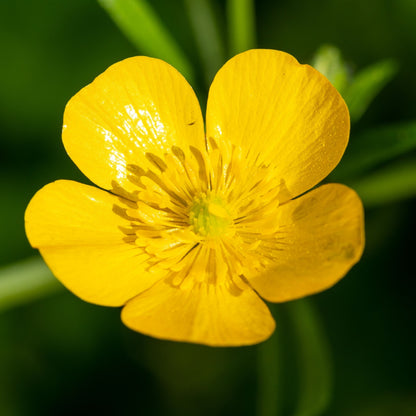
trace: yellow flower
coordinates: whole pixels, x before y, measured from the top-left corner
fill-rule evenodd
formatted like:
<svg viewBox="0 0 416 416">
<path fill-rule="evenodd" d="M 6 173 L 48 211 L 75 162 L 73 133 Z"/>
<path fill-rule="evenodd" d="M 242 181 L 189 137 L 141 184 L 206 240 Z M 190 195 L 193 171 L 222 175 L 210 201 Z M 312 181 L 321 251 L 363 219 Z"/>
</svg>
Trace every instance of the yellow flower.
<svg viewBox="0 0 416 416">
<path fill-rule="evenodd" d="M 68 154 L 87 177 L 102 189 L 70 181 L 57 181 L 42 188 L 33 198 L 26 211 L 26 231 L 31 244 L 38 249 L 56 277 L 70 290 L 84 300 L 101 305 L 123 306 L 122 319 L 129 328 L 159 338 L 221 346 L 254 344 L 264 340 L 274 331 L 275 323 L 262 298 L 274 302 L 288 301 L 324 290 L 336 283 L 360 258 L 364 244 L 363 210 L 360 200 L 354 191 L 340 184 L 326 184 L 304 194 L 327 176 L 339 161 L 347 145 L 349 133 L 349 115 L 345 102 L 324 76 L 309 66 L 300 64 L 289 54 L 271 50 L 252 50 L 233 57 L 218 72 L 209 91 L 205 134 L 202 114 L 195 94 L 184 78 L 166 62 L 146 57 L 133 57 L 113 65 L 69 101 L 64 114 L 63 143 Z"/>
</svg>

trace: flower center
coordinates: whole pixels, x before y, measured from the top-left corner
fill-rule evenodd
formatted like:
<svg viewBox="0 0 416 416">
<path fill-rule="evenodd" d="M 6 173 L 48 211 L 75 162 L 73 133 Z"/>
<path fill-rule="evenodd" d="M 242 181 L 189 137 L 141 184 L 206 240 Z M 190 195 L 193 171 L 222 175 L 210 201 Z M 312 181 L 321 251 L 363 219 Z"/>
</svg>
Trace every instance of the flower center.
<svg viewBox="0 0 416 416">
<path fill-rule="evenodd" d="M 224 200 L 218 196 L 202 193 L 200 196 L 195 198 L 190 210 L 189 221 L 191 226 L 193 226 L 193 231 L 197 234 L 206 237 L 218 237 L 224 234 L 228 228 L 232 223 L 232 219 L 229 211 L 228 211 Z"/>
</svg>

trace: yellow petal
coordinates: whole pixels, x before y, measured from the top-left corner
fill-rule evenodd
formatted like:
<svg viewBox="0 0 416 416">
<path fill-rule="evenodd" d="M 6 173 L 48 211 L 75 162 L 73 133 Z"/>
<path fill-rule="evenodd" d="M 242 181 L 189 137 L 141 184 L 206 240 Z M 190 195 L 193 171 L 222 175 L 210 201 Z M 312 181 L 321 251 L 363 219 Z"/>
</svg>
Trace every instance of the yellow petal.
<svg viewBox="0 0 416 416">
<path fill-rule="evenodd" d="M 161 60 L 145 57 L 133 57 L 114 64 L 70 100 L 65 110 L 64 118 L 63 141 L 68 154 L 85 175 L 96 184 L 106 189 L 121 188 L 128 192 L 136 189 L 129 180 L 129 165 L 138 166 L 145 169 L 150 166 L 155 167 L 159 158 L 166 152 L 170 152 L 172 145 L 187 148 L 191 145 L 202 148 L 204 143 L 203 121 L 198 101 L 191 87 L 178 71 Z"/>
<path fill-rule="evenodd" d="M 210 89 L 207 108 L 207 137 L 213 137 L 217 142 L 228 141 L 241 147 L 250 160 L 258 163 L 273 164 L 276 168 L 276 175 L 281 181 L 281 193 L 285 200 L 298 196 L 312 187 L 328 175 L 338 163 L 347 145 L 349 133 L 349 114 L 345 103 L 337 91 L 324 76 L 308 65 L 300 65 L 292 56 L 280 51 L 268 50 L 250 50 L 234 57 L 223 66 L 217 74 Z"/>
<path fill-rule="evenodd" d="M 320 187 L 276 209 L 276 213 L 279 225 L 275 243 L 277 250 L 274 263 L 266 273 L 248 278 L 249 282 L 262 297 L 272 302 L 282 302 L 295 299 L 327 289 L 339 281 L 360 258 L 364 247 L 364 217 L 362 204 L 356 193 L 348 187 L 338 184 L 328 184 Z"/>
<path fill-rule="evenodd" d="M 123 199 L 93 187 L 70 181 L 57 181 L 42 188 L 32 199 L 25 213 L 25 223 L 27 236 L 32 246 L 39 249 L 46 262 L 56 277 L 70 290 L 82 299 L 94 303 L 110 306 L 118 306 L 147 288 L 161 277 L 146 272 L 148 257 L 141 248 L 134 244 L 134 236 L 129 235 L 130 223 L 121 213 L 124 203 Z"/>
<path fill-rule="evenodd" d="M 158 338 L 204 344 L 214 346 L 235 346 L 255 344 L 269 338 L 275 327 L 274 321 L 267 307 L 254 291 L 246 286 L 246 290 L 240 290 L 236 287 L 228 288 L 224 285 L 217 285 L 200 282 L 183 288 L 171 286 L 163 280 L 127 303 L 122 312 L 122 320 L 127 326 L 136 331 Z"/>
</svg>

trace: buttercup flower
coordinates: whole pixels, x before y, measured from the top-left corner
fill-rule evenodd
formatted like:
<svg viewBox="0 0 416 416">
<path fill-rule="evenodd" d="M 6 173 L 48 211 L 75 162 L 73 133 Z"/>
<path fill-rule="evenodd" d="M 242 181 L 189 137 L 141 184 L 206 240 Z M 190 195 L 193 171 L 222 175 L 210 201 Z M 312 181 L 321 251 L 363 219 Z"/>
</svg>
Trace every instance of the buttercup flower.
<svg viewBox="0 0 416 416">
<path fill-rule="evenodd" d="M 309 66 L 300 64 L 289 54 L 271 50 L 251 50 L 234 57 L 219 70 L 209 91 L 205 134 L 202 114 L 195 94 L 184 78 L 166 62 L 146 57 L 133 57 L 113 65 L 69 101 L 64 113 L 63 142 L 67 153 L 86 176 L 100 188 L 64 180 L 48 184 L 34 196 L 26 211 L 26 231 L 31 244 L 38 249 L 56 277 L 71 291 L 86 301 L 106 306 L 123 306 L 122 319 L 129 328 L 158 338 L 214 345 L 244 345 L 257 343 L 269 337 L 276 325 L 263 299 L 273 302 L 288 301 L 327 289 L 341 279 L 360 258 L 364 243 L 362 203 L 354 191 L 340 184 L 326 184 L 305 193 L 325 178 L 338 163 L 346 147 L 349 134 L 349 113 L 342 98 L 325 77 Z"/>
</svg>

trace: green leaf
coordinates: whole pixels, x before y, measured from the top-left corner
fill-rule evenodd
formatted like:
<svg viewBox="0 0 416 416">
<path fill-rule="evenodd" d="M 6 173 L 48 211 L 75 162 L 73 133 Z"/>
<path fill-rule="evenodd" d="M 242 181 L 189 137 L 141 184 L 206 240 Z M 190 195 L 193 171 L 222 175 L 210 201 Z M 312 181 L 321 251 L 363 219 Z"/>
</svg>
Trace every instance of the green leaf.
<svg viewBox="0 0 416 416">
<path fill-rule="evenodd" d="M 224 47 L 212 6 L 210 1 L 206 0 L 185 0 L 185 4 L 187 8 L 199 53 L 205 69 L 205 75 L 208 86 L 212 81 L 213 77 L 225 60 L 225 54 Z"/>
<path fill-rule="evenodd" d="M 344 98 L 349 108 L 352 123 L 358 121 L 367 109 L 371 102 L 382 89 L 394 76 L 398 70 L 398 66 L 393 60 L 385 60 L 372 65 L 360 71 L 354 78 L 344 93 Z"/>
<path fill-rule="evenodd" d="M 109 14 L 122 31 L 137 48 L 141 53 L 162 59 L 174 66 L 192 83 L 194 78 L 193 68 L 189 61 L 149 4 L 144 0 L 98 0 L 99 3 Z"/>
<path fill-rule="evenodd" d="M 416 159 L 413 159 L 397 162 L 364 177 L 360 180 L 350 184 L 352 188 L 356 190 L 362 199 L 364 204 L 367 208 L 374 207 L 384 204 L 394 202 L 416 196 Z"/>
<path fill-rule="evenodd" d="M 405 154 L 410 151 L 416 149 L 416 122 L 408 122 L 368 130 L 358 135 L 353 137 L 348 146 L 346 152 L 341 161 L 331 176 L 331 180 L 342 181 L 354 178 L 384 162 L 388 161 L 398 156 Z"/>
<path fill-rule="evenodd" d="M 0 311 L 8 309 L 56 292 L 63 287 L 53 275 L 40 257 L 32 258 L 4 267 L 0 269 Z"/>
<path fill-rule="evenodd" d="M 291 320 L 296 340 L 296 347 L 299 360 L 299 395 L 294 416 L 317 416 L 322 414 L 325 410 L 329 402 L 332 391 L 332 368 L 328 344 L 322 327 L 320 323 L 319 317 L 310 300 L 306 299 L 286 303 Z"/>
<path fill-rule="evenodd" d="M 254 48 L 256 43 L 255 28 L 255 9 L 253 0 L 228 0 L 227 5 L 227 9 L 229 33 L 230 53 L 234 55 L 249 49 Z"/>
<path fill-rule="evenodd" d="M 313 59 L 312 66 L 324 75 L 342 95 L 348 83 L 348 71 L 339 49 L 331 45 L 322 45 L 316 53 Z"/>
</svg>

